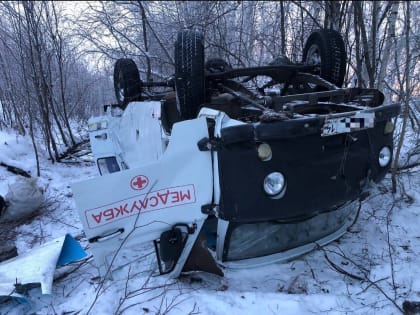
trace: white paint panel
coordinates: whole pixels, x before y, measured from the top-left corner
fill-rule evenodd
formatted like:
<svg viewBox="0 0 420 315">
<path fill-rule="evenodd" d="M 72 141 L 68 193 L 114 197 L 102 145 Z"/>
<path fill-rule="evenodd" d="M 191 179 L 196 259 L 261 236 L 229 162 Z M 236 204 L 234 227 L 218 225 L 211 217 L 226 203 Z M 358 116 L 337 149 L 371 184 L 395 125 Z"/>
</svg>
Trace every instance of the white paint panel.
<svg viewBox="0 0 420 315">
<path fill-rule="evenodd" d="M 73 239 L 70 235 L 66 235 L 34 248 L 27 252 L 4 262 L 0 263 L 0 296 L 11 296 L 21 298 L 24 297 L 16 292 L 16 284 L 24 285 L 28 284 L 39 283 L 41 287 L 42 294 L 52 294 L 52 289 L 54 274 L 61 257 L 65 256 L 64 264 L 72 262 L 84 258 L 86 254 L 78 242 Z"/>
<path fill-rule="evenodd" d="M 113 254 L 123 242 L 125 247 L 151 241 L 160 237 L 161 232 L 170 229 L 175 223 L 193 223 L 202 222 L 207 216 L 201 212 L 201 206 L 211 202 L 212 196 L 212 170 L 210 153 L 199 151 L 197 142 L 204 137 L 208 137 L 207 125 L 205 117 L 178 123 L 174 125 L 170 142 L 166 151 L 158 161 L 145 164 L 140 167 L 126 170 L 104 176 L 73 184 L 72 187 L 81 220 L 88 239 L 110 235 L 102 241 L 91 243 L 91 249 L 98 264 L 103 266 L 106 257 Z M 123 228 L 123 233 L 114 233 Z M 129 239 L 125 239 L 134 228 Z"/>
<path fill-rule="evenodd" d="M 120 119 L 118 127 L 112 129 L 123 154 L 124 161 L 131 169 L 157 160 L 163 155 L 162 145 L 161 128 L 160 119 L 161 103 L 156 101 L 147 101 L 143 102 L 133 102 L 128 105 Z"/>
<path fill-rule="evenodd" d="M 112 121 L 112 117 L 104 116 L 97 117 L 89 118 L 88 125 L 95 125 L 101 122 L 105 122 L 108 128 L 104 129 L 100 129 L 93 131 L 89 131 L 89 135 L 91 147 L 93 152 L 99 157 L 107 157 L 115 155 L 114 150 L 115 150 L 113 145 L 112 140 L 109 134 L 109 126 Z M 101 135 L 103 135 L 106 134 L 106 139 L 101 138 Z"/>
</svg>

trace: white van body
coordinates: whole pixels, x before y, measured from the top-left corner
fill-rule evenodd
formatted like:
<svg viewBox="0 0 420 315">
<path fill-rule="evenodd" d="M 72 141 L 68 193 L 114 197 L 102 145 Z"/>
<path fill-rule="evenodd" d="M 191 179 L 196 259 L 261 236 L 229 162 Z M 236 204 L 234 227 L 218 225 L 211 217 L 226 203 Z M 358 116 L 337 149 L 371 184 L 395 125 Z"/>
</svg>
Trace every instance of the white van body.
<svg viewBox="0 0 420 315">
<path fill-rule="evenodd" d="M 174 124 L 170 136 L 163 128 L 161 122 L 161 102 L 153 101 L 144 102 L 131 102 L 124 111 L 110 106 L 104 115 L 89 119 L 90 140 L 92 148 L 101 176 L 73 184 L 74 195 L 86 236 L 91 244 L 90 248 L 102 275 L 110 275 L 111 270 L 116 267 L 116 257 L 122 248 L 137 248 L 140 244 L 155 242 L 156 254 L 159 260 L 158 249 L 156 245 L 163 233 L 178 225 L 186 237 L 182 252 L 176 260 L 176 264 L 166 273 L 176 278 L 181 272 L 195 242 L 209 214 L 217 219 L 217 231 L 214 255 L 221 264 L 229 222 L 217 218 L 217 205 L 220 199 L 220 191 L 217 153 L 212 150 L 200 150 L 197 144 L 203 139 L 213 137 L 220 137 L 221 128 L 243 124 L 243 122 L 229 118 L 224 112 L 207 108 L 202 108 L 197 118 L 179 122 Z M 223 262 L 227 267 L 248 267 L 291 259 L 340 237 L 353 222 L 350 218 L 339 230 L 315 242 L 263 257 Z M 209 135 L 208 121 L 213 121 L 215 135 Z M 210 214 L 203 210 L 207 205 L 214 205 L 214 212 Z"/>
</svg>

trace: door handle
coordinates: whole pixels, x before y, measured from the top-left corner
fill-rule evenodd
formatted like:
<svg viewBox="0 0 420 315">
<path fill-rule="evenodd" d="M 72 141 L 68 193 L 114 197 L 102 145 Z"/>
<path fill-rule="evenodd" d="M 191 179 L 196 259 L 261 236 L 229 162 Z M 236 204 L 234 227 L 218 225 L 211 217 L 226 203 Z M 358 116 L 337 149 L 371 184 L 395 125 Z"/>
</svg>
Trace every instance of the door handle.
<svg viewBox="0 0 420 315">
<path fill-rule="evenodd" d="M 113 232 L 111 232 L 107 234 L 93 237 L 88 240 L 89 243 L 101 242 L 106 241 L 110 239 L 114 238 L 124 233 L 124 228 L 121 228 Z"/>
</svg>

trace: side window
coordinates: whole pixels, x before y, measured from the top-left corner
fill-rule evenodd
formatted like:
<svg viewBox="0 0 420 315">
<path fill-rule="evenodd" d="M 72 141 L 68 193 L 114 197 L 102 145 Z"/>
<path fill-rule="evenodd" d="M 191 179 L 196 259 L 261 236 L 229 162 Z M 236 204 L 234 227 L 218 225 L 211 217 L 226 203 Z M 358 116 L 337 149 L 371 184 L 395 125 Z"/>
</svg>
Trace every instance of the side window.
<svg viewBox="0 0 420 315">
<path fill-rule="evenodd" d="M 99 170 L 101 175 L 103 175 L 120 171 L 120 168 L 117 162 L 116 157 L 109 157 L 105 158 L 101 158 L 97 160 Z"/>
</svg>

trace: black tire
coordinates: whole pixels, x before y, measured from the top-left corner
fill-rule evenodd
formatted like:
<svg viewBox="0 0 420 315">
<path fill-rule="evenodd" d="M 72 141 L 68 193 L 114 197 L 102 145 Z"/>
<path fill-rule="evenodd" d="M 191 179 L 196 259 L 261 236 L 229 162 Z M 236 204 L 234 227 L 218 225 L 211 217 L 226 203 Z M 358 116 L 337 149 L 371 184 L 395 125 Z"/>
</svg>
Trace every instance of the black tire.
<svg viewBox="0 0 420 315">
<path fill-rule="evenodd" d="M 303 62 L 307 64 L 315 64 L 320 66 L 320 76 L 326 80 L 334 84 L 339 87 L 343 85 L 346 68 L 346 53 L 344 41 L 340 33 L 334 30 L 326 29 L 321 29 L 312 33 L 307 40 L 303 52 Z"/>
<path fill-rule="evenodd" d="M 175 43 L 175 86 L 177 97 L 177 106 L 182 119 L 191 119 L 196 117 L 200 106 L 205 100 L 205 88 L 204 65 L 204 54 L 203 35 L 197 31 L 189 30 L 185 30 L 178 33 L 177 39 Z"/>
<path fill-rule="evenodd" d="M 7 205 L 5 200 L 0 194 L 0 217 L 6 209 Z"/>
<path fill-rule="evenodd" d="M 116 98 L 118 103 L 120 107 L 125 108 L 129 102 L 141 100 L 141 82 L 138 69 L 135 63 L 132 59 L 123 58 L 117 60 L 114 69 L 114 86 Z"/>
</svg>

